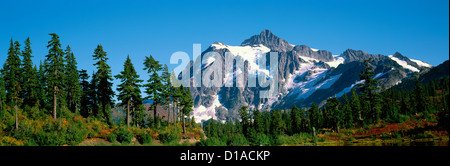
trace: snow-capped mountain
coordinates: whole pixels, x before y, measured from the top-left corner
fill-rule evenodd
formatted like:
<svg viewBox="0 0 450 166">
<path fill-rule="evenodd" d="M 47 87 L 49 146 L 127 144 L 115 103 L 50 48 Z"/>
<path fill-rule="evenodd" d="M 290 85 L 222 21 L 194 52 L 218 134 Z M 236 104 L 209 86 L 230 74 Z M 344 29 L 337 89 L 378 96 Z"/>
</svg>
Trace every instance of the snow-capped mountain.
<svg viewBox="0 0 450 166">
<path fill-rule="evenodd" d="M 191 87 L 191 92 L 195 103 L 194 110 L 192 114 L 198 122 L 212 118 L 219 120 L 234 119 L 238 118 L 238 109 L 243 105 L 262 110 L 291 108 L 295 105 L 300 106 L 309 106 L 313 102 L 323 106 L 325 100 L 329 97 L 335 96 L 340 97 L 363 82 L 359 79 L 360 72 L 364 70 L 364 60 L 372 57 L 371 65 L 374 69 L 375 75 L 379 86 L 383 85 L 388 88 L 401 82 L 401 80 L 410 76 L 415 73 L 432 68 L 429 64 L 419 60 L 413 60 L 406 57 L 397 52 L 388 56 L 377 54 L 372 54 L 359 50 L 348 49 L 339 55 L 333 55 L 330 51 L 316 49 L 303 45 L 294 45 L 276 36 L 268 30 L 264 30 L 259 35 L 255 35 L 246 40 L 239 46 L 233 46 L 218 42 L 211 44 L 200 56 L 202 64 L 200 70 L 194 70 L 193 65 L 197 63 L 191 62 L 188 67 L 192 72 L 191 76 L 206 70 L 216 62 L 222 63 L 222 82 L 232 84 L 232 88 L 227 86 L 219 87 Z M 271 52 L 278 52 L 278 82 L 273 86 L 278 86 L 278 92 L 274 98 L 260 98 L 260 90 L 269 89 L 265 87 L 257 87 L 248 86 L 249 79 L 256 79 L 257 73 L 269 76 L 274 74 L 267 68 L 262 68 L 257 64 L 261 58 L 267 57 Z M 224 60 L 226 51 L 233 56 L 244 61 L 244 68 L 236 68 L 231 74 L 224 71 L 225 63 L 210 56 L 204 56 L 209 52 L 217 52 Z M 243 77 L 244 86 L 236 86 L 237 77 Z M 192 77 L 190 82 L 196 82 Z M 182 72 L 178 77 L 183 77 Z"/>
</svg>

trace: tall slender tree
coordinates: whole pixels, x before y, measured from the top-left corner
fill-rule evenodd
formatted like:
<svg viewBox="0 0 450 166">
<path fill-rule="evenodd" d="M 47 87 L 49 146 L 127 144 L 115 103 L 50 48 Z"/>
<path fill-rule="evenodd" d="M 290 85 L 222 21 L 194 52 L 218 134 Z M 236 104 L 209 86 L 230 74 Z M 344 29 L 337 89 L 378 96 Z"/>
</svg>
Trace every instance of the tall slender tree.
<svg viewBox="0 0 450 166">
<path fill-rule="evenodd" d="M 63 81 L 65 76 L 63 72 L 64 72 L 64 53 L 62 49 L 61 48 L 60 40 L 58 35 L 54 33 L 50 33 L 51 39 L 48 43 L 47 48 L 49 49 L 49 53 L 46 56 L 46 61 L 45 59 L 47 65 L 45 68 L 47 75 L 46 73 L 47 88 L 46 92 L 49 94 L 53 95 L 53 118 L 56 119 L 57 117 L 57 109 L 58 103 L 57 101 L 60 96 L 61 98 L 61 91 L 64 86 Z"/>
<path fill-rule="evenodd" d="M 16 40 L 14 43 L 12 38 L 10 42 L 10 47 L 8 50 L 8 55 L 5 63 L 3 67 L 2 73 L 5 84 L 6 96 L 6 102 L 10 104 L 9 105 L 14 107 L 15 111 L 15 128 L 18 129 L 18 105 L 22 102 L 21 97 L 20 95 L 22 90 L 21 81 L 21 62 L 20 57 L 19 57 L 21 53 L 20 50 L 20 44 Z"/>
<path fill-rule="evenodd" d="M 180 105 L 182 106 L 181 112 L 180 112 L 182 117 L 183 125 L 183 134 L 186 135 L 185 124 L 185 120 L 187 115 L 189 118 L 190 113 L 193 109 L 192 108 L 194 103 L 192 98 L 191 95 L 190 90 L 189 88 L 185 88 L 182 86 L 180 86 L 180 88 L 182 96 Z"/>
<path fill-rule="evenodd" d="M 102 109 L 101 112 L 103 116 L 106 120 L 109 125 L 111 125 L 110 113 L 110 109 L 114 103 L 113 102 L 114 91 L 112 90 L 113 80 L 111 72 L 111 68 L 107 63 L 108 57 L 107 59 L 107 54 L 103 49 L 102 45 L 98 45 L 94 52 L 93 58 L 98 61 L 93 65 L 97 68 L 96 76 L 97 78 L 96 84 L 97 84 L 96 88 L 99 105 Z M 96 116 L 99 116 L 98 111 Z"/>
<path fill-rule="evenodd" d="M 157 118 L 157 111 L 156 109 L 158 104 L 161 102 L 162 98 L 160 93 L 163 91 L 163 86 L 164 86 L 161 78 L 158 73 L 162 68 L 162 65 L 150 55 L 150 57 L 146 56 L 144 62 L 144 71 L 145 69 L 149 75 L 150 73 L 150 77 L 147 81 L 147 84 L 144 84 L 145 90 L 144 92 L 148 95 L 145 99 L 149 99 L 153 100 L 153 105 L 152 103 L 154 114 L 153 116 L 154 120 L 154 124 L 156 124 Z"/>
<path fill-rule="evenodd" d="M 124 69 L 119 74 L 115 76 L 116 79 L 120 79 L 122 83 L 118 85 L 117 91 L 119 91 L 118 99 L 121 100 L 121 105 L 126 105 L 127 108 L 126 123 L 129 128 L 131 121 L 131 107 L 135 108 L 138 105 L 142 104 L 141 98 L 140 93 L 140 89 L 141 85 L 139 83 L 143 82 L 143 80 L 140 80 L 138 75 L 128 55 L 124 65 Z M 141 102 L 141 103 L 137 103 L 137 102 Z"/>
<path fill-rule="evenodd" d="M 65 84 L 67 105 L 69 109 L 70 110 L 75 113 L 78 113 L 78 111 L 80 103 L 80 99 L 82 91 L 81 88 L 79 80 L 79 75 L 77 67 L 77 62 L 73 53 L 71 49 L 68 45 L 65 51 L 66 73 L 66 79 Z"/>
<path fill-rule="evenodd" d="M 31 43 L 29 38 L 28 38 L 24 41 L 25 45 L 23 52 L 22 50 L 22 73 L 23 75 L 21 84 L 23 87 L 23 97 L 22 95 L 23 101 L 23 105 L 26 105 L 32 107 L 36 104 L 38 99 L 37 92 L 38 86 L 39 86 L 37 74 L 37 70 L 33 67 L 32 58 L 32 54 Z"/>
<path fill-rule="evenodd" d="M 91 115 L 89 108 L 90 104 L 89 94 L 90 92 L 90 85 L 88 81 L 89 77 L 86 70 L 83 69 L 79 71 L 79 74 L 81 90 L 80 105 L 80 114 L 85 117 L 87 117 Z"/>
<path fill-rule="evenodd" d="M 379 109 L 376 91 L 379 88 L 375 85 L 377 84 L 377 80 L 372 77 L 374 77 L 374 73 L 373 68 L 372 68 L 370 63 L 372 60 L 372 58 L 369 59 L 364 61 L 365 70 L 361 72 L 359 76 L 360 80 L 364 80 L 364 83 L 359 85 L 360 89 L 359 90 L 363 93 L 362 96 L 365 102 L 362 103 L 367 103 L 366 117 L 373 121 L 376 119 L 378 114 L 379 114 Z"/>
</svg>

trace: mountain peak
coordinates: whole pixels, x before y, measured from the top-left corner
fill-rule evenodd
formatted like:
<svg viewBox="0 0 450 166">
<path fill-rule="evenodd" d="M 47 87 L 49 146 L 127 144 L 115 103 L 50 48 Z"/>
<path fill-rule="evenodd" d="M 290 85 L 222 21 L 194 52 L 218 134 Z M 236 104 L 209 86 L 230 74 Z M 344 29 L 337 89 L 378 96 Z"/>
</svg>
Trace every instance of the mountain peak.
<svg viewBox="0 0 450 166">
<path fill-rule="evenodd" d="M 241 46 L 245 46 L 249 45 L 251 46 L 255 45 L 262 44 L 267 47 L 271 49 L 272 51 L 285 52 L 289 51 L 293 49 L 293 46 L 290 44 L 285 40 L 280 38 L 275 35 L 269 30 L 265 29 L 259 35 L 255 35 L 241 43 Z"/>
</svg>

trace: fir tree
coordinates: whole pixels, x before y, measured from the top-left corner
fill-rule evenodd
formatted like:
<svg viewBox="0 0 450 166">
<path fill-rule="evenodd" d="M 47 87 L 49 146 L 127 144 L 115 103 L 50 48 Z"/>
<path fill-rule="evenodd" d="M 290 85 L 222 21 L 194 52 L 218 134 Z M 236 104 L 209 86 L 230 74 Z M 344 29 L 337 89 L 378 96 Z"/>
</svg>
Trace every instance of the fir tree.
<svg viewBox="0 0 450 166">
<path fill-rule="evenodd" d="M 96 88 L 97 93 L 96 93 L 98 101 L 99 106 L 101 107 L 103 116 L 105 117 L 108 124 L 111 125 L 110 113 L 110 109 L 114 103 L 112 98 L 114 95 L 112 88 L 113 83 L 112 82 L 113 79 L 111 73 L 111 68 L 107 63 L 108 57 L 107 59 L 107 54 L 103 49 L 102 45 L 98 45 L 94 52 L 93 58 L 98 61 L 93 65 L 97 67 L 96 78 Z M 98 114 L 95 116 L 99 116 L 98 111 L 93 112 Z"/>
<path fill-rule="evenodd" d="M 64 76 L 64 62 L 63 58 L 64 54 L 62 49 L 61 48 L 60 40 L 58 35 L 54 33 L 50 33 L 52 34 L 48 34 L 52 37 L 51 39 L 48 43 L 47 48 L 49 49 L 49 53 L 46 56 L 46 67 L 45 65 L 46 81 L 47 87 L 46 92 L 51 95 L 52 95 L 53 101 L 53 118 L 56 119 L 57 117 L 57 112 L 58 100 L 61 96 L 61 91 L 64 86 L 63 84 Z"/>
<path fill-rule="evenodd" d="M 79 81 L 79 75 L 77 67 L 77 63 L 74 55 L 71 49 L 68 45 L 65 51 L 66 72 L 66 82 L 65 80 L 66 88 L 66 95 L 67 105 L 69 109 L 70 110 L 75 113 L 78 113 L 78 111 L 80 103 L 80 99 L 82 92 Z"/>
<path fill-rule="evenodd" d="M 80 106 L 80 113 L 83 117 L 87 117 L 91 115 L 90 111 L 89 110 L 90 101 L 89 97 L 90 89 L 90 85 L 88 81 L 89 77 L 86 70 L 80 70 L 79 73 L 80 83 L 81 89 Z"/>
<path fill-rule="evenodd" d="M 320 115 L 318 107 L 315 103 L 312 103 L 311 107 L 308 111 L 311 124 L 312 127 L 315 127 L 315 129 L 319 129 L 320 125 L 321 127 L 320 120 Z"/>
<path fill-rule="evenodd" d="M 151 56 L 149 57 L 145 57 L 144 64 L 144 71 L 145 69 L 149 75 L 150 73 L 150 77 L 147 81 L 147 84 L 143 85 L 145 87 L 145 91 L 144 91 L 148 96 L 144 99 L 149 99 L 153 100 L 153 105 L 152 103 L 154 114 L 153 116 L 154 120 L 154 124 L 156 124 L 157 117 L 157 113 L 156 109 L 158 104 L 160 103 L 162 98 L 160 94 L 163 90 L 163 85 L 162 80 L 158 73 L 161 70 L 162 66 L 158 63 L 160 62 L 156 60 Z"/>
<path fill-rule="evenodd" d="M 341 109 L 339 100 L 335 97 L 333 97 L 327 99 L 327 107 L 328 119 L 331 126 L 335 131 L 339 133 L 339 130 L 341 126 L 342 122 L 342 118 L 343 114 Z"/>
<path fill-rule="evenodd" d="M 5 63 L 3 67 L 2 73 L 4 81 L 6 93 L 6 103 L 11 106 L 14 107 L 15 113 L 15 129 L 18 129 L 18 105 L 22 102 L 21 97 L 22 90 L 21 81 L 21 62 L 20 57 L 19 57 L 21 53 L 20 50 L 20 46 L 19 42 L 15 42 L 11 39 L 10 43 L 10 47 L 8 50 L 8 55 Z"/>
<path fill-rule="evenodd" d="M 373 78 L 374 76 L 374 72 L 372 67 L 370 67 L 370 61 L 372 61 L 371 57 L 369 60 L 364 60 L 364 62 L 365 70 L 361 72 L 359 76 L 361 80 L 364 80 L 364 83 L 359 85 L 360 87 L 360 91 L 363 93 L 364 103 L 367 103 L 367 111 L 365 116 L 369 117 L 373 121 L 377 119 L 379 113 L 380 107 L 379 109 L 378 97 L 375 91 L 379 88 L 375 85 L 377 84 L 377 80 Z"/>
<path fill-rule="evenodd" d="M 299 133 L 301 130 L 301 120 L 302 118 L 299 108 L 296 108 L 298 107 L 294 105 L 294 106 L 291 110 L 290 115 L 292 131 L 290 132 L 295 133 Z"/>
<path fill-rule="evenodd" d="M 22 105 L 26 105 L 32 107 L 36 104 L 38 99 L 37 92 L 38 86 L 39 86 L 37 74 L 37 69 L 33 68 L 32 57 L 31 43 L 29 38 L 28 38 L 24 41 L 25 45 L 23 52 L 22 50 L 22 75 L 23 73 L 22 81 L 21 85 L 23 86 L 23 95 L 22 97 L 24 101 Z"/>
<path fill-rule="evenodd" d="M 117 86 L 117 91 L 119 91 L 118 99 L 121 101 L 121 105 L 126 105 L 127 110 L 126 121 L 127 126 L 129 127 L 131 122 L 131 107 L 135 108 L 137 105 L 141 105 L 142 103 L 140 93 L 140 86 L 142 86 L 138 83 L 144 82 L 143 81 L 139 79 L 139 76 L 135 70 L 130 58 L 127 55 L 127 58 L 125 62 L 123 72 L 122 70 L 119 74 L 115 76 L 116 79 L 120 79 L 121 83 Z"/>
<path fill-rule="evenodd" d="M 186 135 L 185 124 L 185 116 L 187 116 L 189 117 L 191 111 L 194 103 L 191 96 L 190 90 L 189 88 L 185 88 L 182 86 L 180 86 L 181 93 L 182 95 L 181 102 L 180 104 L 182 108 L 181 111 L 182 118 L 183 124 L 183 134 Z"/>
</svg>

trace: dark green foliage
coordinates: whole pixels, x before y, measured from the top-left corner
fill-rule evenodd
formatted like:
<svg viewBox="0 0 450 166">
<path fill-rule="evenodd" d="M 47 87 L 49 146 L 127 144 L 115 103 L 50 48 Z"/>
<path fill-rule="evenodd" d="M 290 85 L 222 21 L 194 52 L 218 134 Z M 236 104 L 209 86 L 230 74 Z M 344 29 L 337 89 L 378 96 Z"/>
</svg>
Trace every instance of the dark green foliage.
<svg viewBox="0 0 450 166">
<path fill-rule="evenodd" d="M 63 87 L 64 89 L 64 84 L 63 80 L 65 80 L 64 67 L 64 53 L 61 47 L 59 36 L 54 33 L 50 33 L 51 39 L 48 43 L 47 48 L 50 50 L 46 56 L 45 64 L 44 69 L 45 67 L 46 91 L 47 93 L 53 101 L 53 118 L 56 119 L 57 117 L 57 106 L 60 105 L 59 109 L 61 110 L 61 106 L 63 102 L 62 103 L 60 99 L 58 104 L 58 98 L 61 99 L 62 93 Z"/>
<path fill-rule="evenodd" d="M 113 82 L 112 84 L 113 77 L 112 79 L 111 68 L 107 63 L 108 57 L 107 59 L 107 54 L 103 49 L 102 45 L 98 45 L 94 52 L 93 59 L 98 61 L 94 65 L 98 69 L 93 77 L 93 81 L 95 84 L 94 88 L 96 97 L 96 102 L 100 108 L 93 110 L 94 116 L 105 118 L 107 123 L 111 126 L 110 109 L 114 105 L 112 97 L 115 95 L 112 89 Z"/>
<path fill-rule="evenodd" d="M 32 58 L 31 60 L 32 56 L 31 43 L 29 38 L 28 38 L 24 41 L 25 45 L 23 52 L 22 50 L 22 76 L 23 74 L 21 85 L 22 83 L 23 89 L 22 97 L 23 99 L 23 107 L 27 106 L 31 107 L 35 106 L 38 102 L 39 97 L 38 95 L 39 85 L 39 81 L 37 73 L 37 69 L 35 65 L 33 68 Z M 27 113 L 31 114 L 33 113 L 29 112 Z"/>
<path fill-rule="evenodd" d="M 124 66 L 124 70 L 119 73 L 121 74 L 115 75 L 116 79 L 120 79 L 122 83 L 118 85 L 117 89 L 119 92 L 118 98 L 121 102 L 120 106 L 121 105 L 125 105 L 126 107 L 127 113 L 126 122 L 127 126 L 130 126 L 131 120 L 131 110 L 134 110 L 142 104 L 140 87 L 142 86 L 138 83 L 144 82 L 143 81 L 139 79 L 139 76 L 135 70 L 130 58 L 128 56 L 125 62 Z M 137 108 L 140 110 L 143 108 Z M 133 115 L 135 112 L 133 111 Z"/>
<path fill-rule="evenodd" d="M 82 93 L 82 90 L 80 86 L 79 78 L 80 78 L 77 67 L 77 62 L 73 53 L 71 50 L 70 46 L 67 46 L 65 53 L 66 70 L 65 71 L 66 75 L 65 86 L 67 106 L 71 112 L 76 113 L 78 113 L 78 111 L 80 107 L 80 97 Z"/>
<path fill-rule="evenodd" d="M 162 68 L 162 65 L 150 55 L 150 57 L 146 56 L 144 62 L 144 70 L 146 70 L 150 77 L 147 81 L 147 84 L 144 84 L 145 90 L 144 92 L 148 95 L 145 99 L 149 99 L 153 100 L 153 105 L 152 103 L 154 113 L 153 118 L 154 116 L 154 124 L 156 124 L 157 115 L 156 108 L 159 103 L 161 103 L 162 97 L 161 98 L 161 94 L 163 91 L 163 86 L 164 86 L 161 78 L 158 73 Z"/>
<path fill-rule="evenodd" d="M 124 143 L 128 144 L 131 143 L 132 140 L 134 136 L 132 132 L 126 128 L 122 126 L 118 128 L 115 134 L 117 135 L 117 141 L 121 142 L 119 143 Z"/>
</svg>

